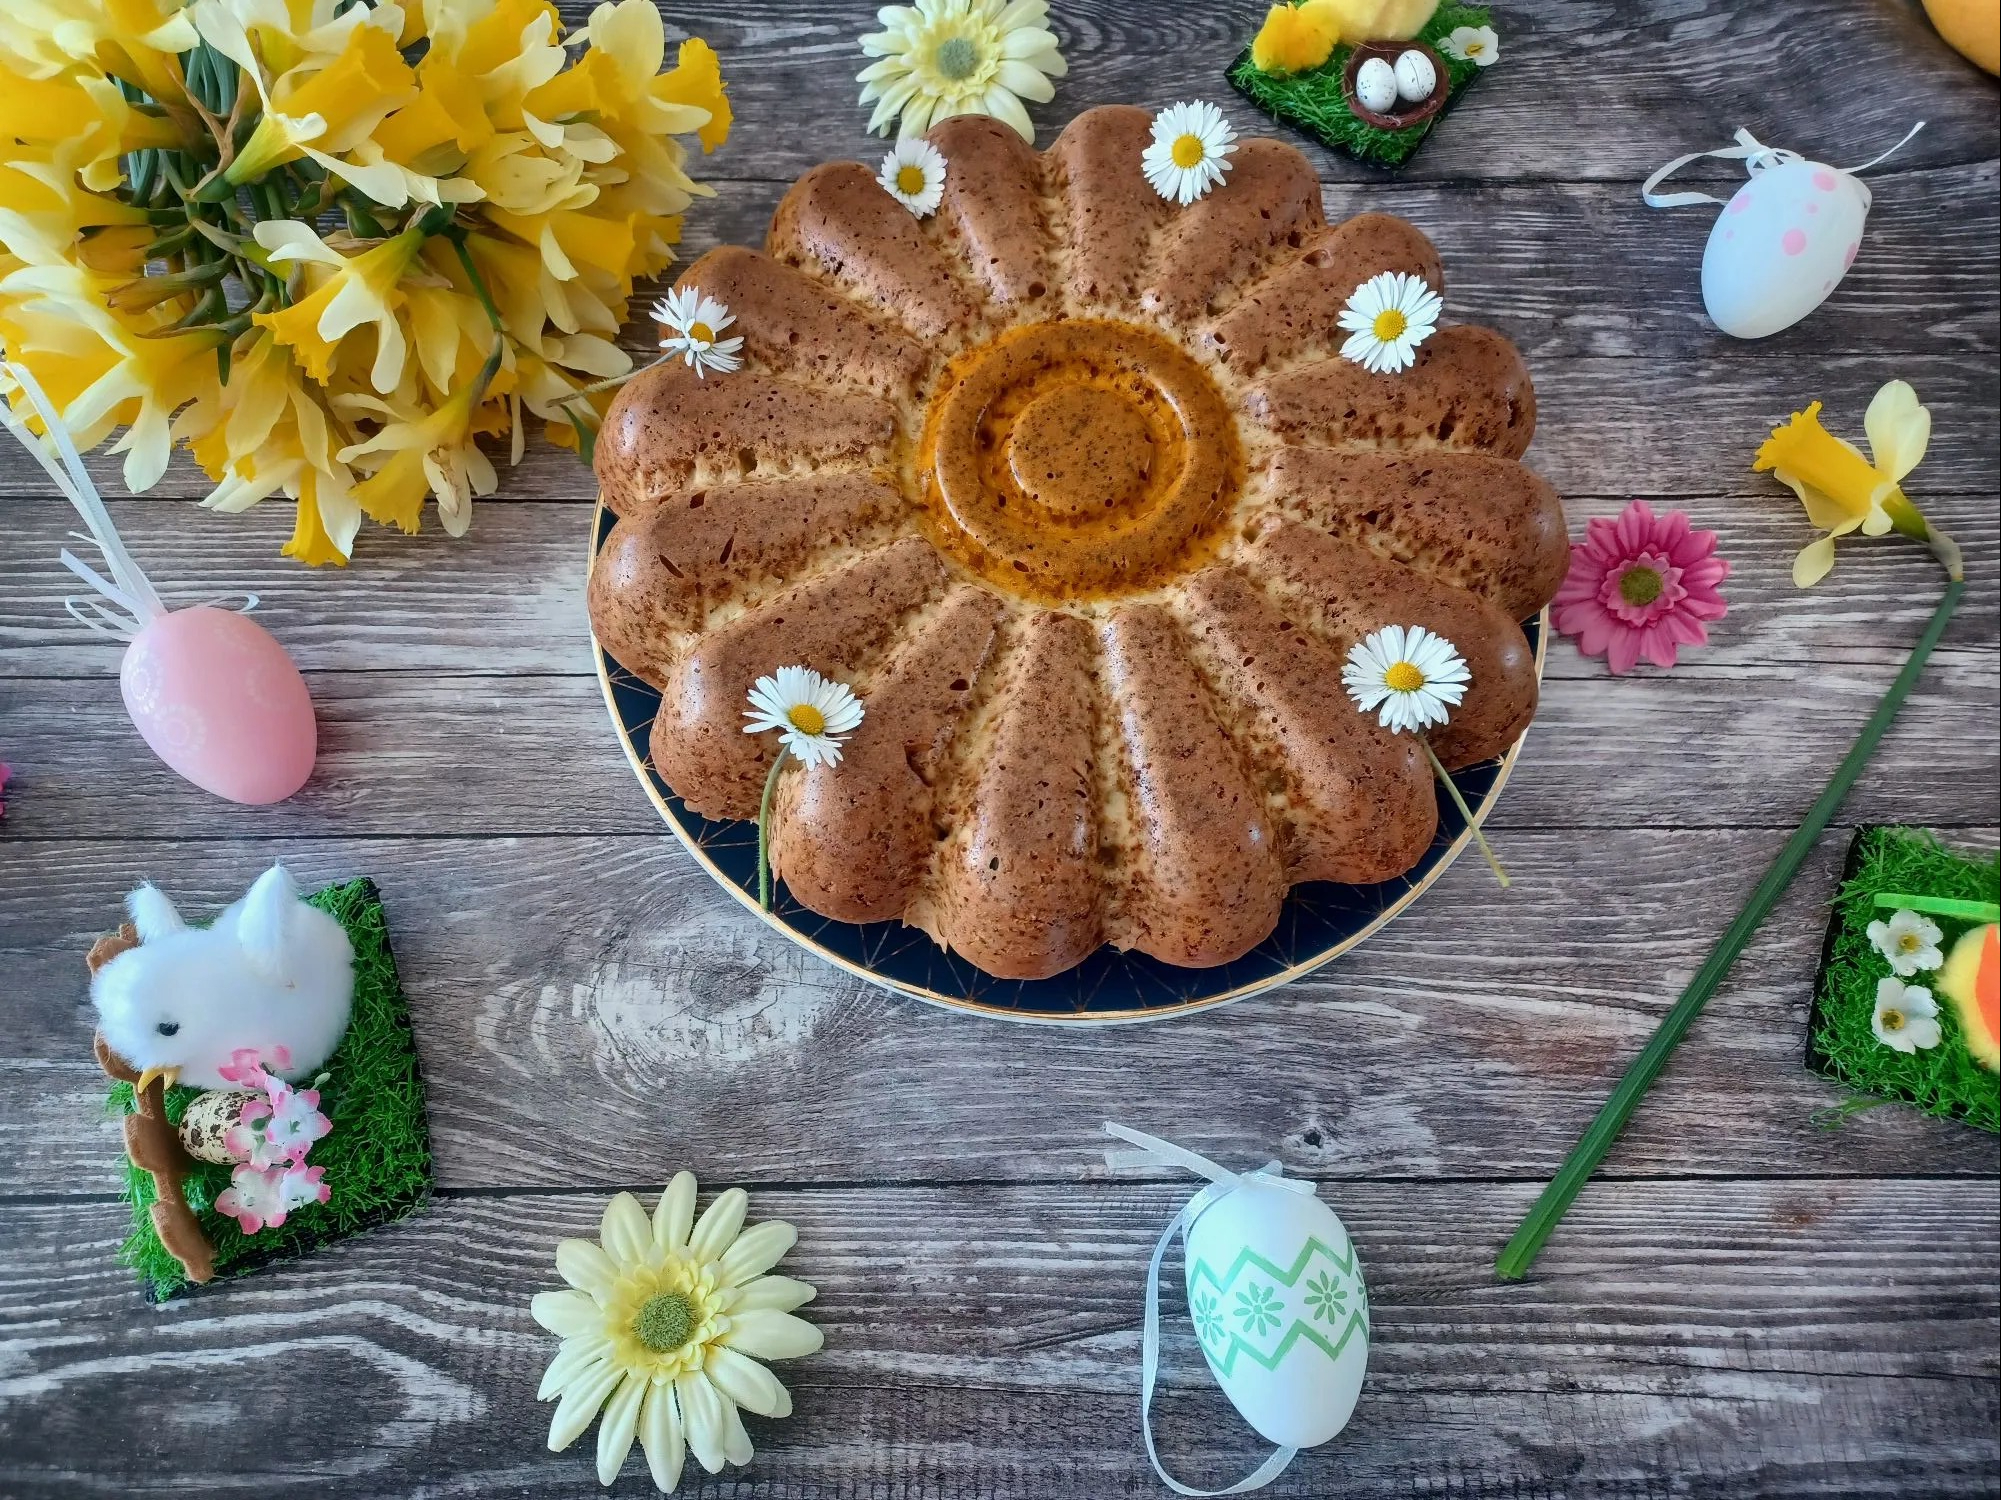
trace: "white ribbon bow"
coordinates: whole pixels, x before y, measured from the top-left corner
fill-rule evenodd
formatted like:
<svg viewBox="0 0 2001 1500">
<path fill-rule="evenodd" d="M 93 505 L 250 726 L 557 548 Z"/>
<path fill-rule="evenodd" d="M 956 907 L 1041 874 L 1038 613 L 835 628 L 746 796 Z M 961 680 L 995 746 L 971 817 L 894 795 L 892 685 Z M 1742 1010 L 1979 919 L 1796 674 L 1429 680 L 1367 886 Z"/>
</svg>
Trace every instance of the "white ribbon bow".
<svg viewBox="0 0 2001 1500">
<path fill-rule="evenodd" d="M 1142 1430 L 1147 1454 L 1157 1477 L 1177 1494 L 1190 1497 L 1224 1496 L 1262 1488 L 1280 1476 L 1298 1454 L 1296 1448 L 1280 1447 L 1250 1475 L 1225 1489 L 1203 1490 L 1185 1485 L 1166 1470 L 1159 1456 L 1151 1429 L 1150 1409 L 1157 1382 L 1159 1358 L 1159 1278 L 1164 1255 L 1177 1233 L 1184 1234 L 1206 1209 L 1242 1185 L 1255 1183 L 1309 1196 L 1317 1194 L 1314 1183 L 1283 1177 L 1281 1164 L 1275 1160 L 1252 1172 L 1234 1174 L 1199 1154 L 1153 1136 L 1106 1121 L 1105 1133 L 1132 1143 L 1138 1150 L 1106 1149 L 1106 1166 L 1117 1169 L 1157 1160 L 1178 1166 L 1207 1179 L 1211 1185 L 1199 1191 L 1169 1224 L 1155 1246 L 1148 1266 L 1143 1326 L 1142 1377 Z"/>
<path fill-rule="evenodd" d="M 1675 159 L 1652 174 L 1642 186 L 1641 197 L 1649 207 L 1664 208 L 1703 203 L 1723 204 L 1725 200 L 1700 191 L 1656 192 L 1657 187 L 1667 178 L 1692 163 L 1703 158 L 1740 159 L 1745 161 L 1748 177 L 1777 165 L 1802 159 L 1799 153 L 1762 144 L 1747 129 L 1740 127 L 1734 132 L 1736 146 L 1691 153 Z M 1879 164 L 1903 148 L 1926 124 L 1922 120 L 1913 125 L 1899 142 L 1869 161 L 1854 167 L 1837 169 L 1850 174 L 1859 173 Z"/>
<path fill-rule="evenodd" d="M 64 422 L 34 375 L 24 364 L 5 362 L 0 368 L 42 424 L 48 441 L 40 439 L 8 402 L 0 399 L 0 418 L 83 518 L 89 533 L 71 532 L 73 538 L 98 546 L 111 573 L 109 578 L 65 548 L 58 560 L 100 597 L 66 597 L 64 608 L 78 622 L 95 633 L 128 643 L 148 624 L 168 612 L 150 581 L 125 547 Z M 221 596 L 204 602 L 217 605 L 240 598 L 243 613 L 256 609 L 260 600 L 255 593 Z"/>
</svg>

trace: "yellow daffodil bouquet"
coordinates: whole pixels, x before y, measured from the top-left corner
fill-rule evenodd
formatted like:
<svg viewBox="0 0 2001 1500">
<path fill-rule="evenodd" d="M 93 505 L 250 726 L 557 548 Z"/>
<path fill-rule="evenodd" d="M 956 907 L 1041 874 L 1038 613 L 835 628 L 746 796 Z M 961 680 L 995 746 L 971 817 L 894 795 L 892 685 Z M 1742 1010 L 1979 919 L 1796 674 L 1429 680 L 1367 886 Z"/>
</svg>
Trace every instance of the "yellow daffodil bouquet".
<svg viewBox="0 0 2001 1500">
<path fill-rule="evenodd" d="M 447 533 L 466 531 L 473 497 L 497 485 L 483 439 L 518 463 L 530 414 L 556 444 L 587 448 L 611 386 L 632 367 L 616 340 L 636 278 L 656 276 L 671 262 L 685 208 L 710 192 L 687 176 L 683 135 L 711 150 L 726 138 L 731 117 L 715 52 L 691 39 L 666 72 L 663 24 L 651 0 L 605 2 L 569 36 L 548 0 L 6 0 L 0 11 L 0 261 L 0 354 L 32 371 L 82 448 L 116 438 L 130 490 L 152 487 L 180 442 L 214 483 L 203 505 L 232 513 L 282 493 L 298 507 L 285 553 L 310 564 L 345 563 L 363 517 L 414 532 L 430 497 Z"/>
</svg>

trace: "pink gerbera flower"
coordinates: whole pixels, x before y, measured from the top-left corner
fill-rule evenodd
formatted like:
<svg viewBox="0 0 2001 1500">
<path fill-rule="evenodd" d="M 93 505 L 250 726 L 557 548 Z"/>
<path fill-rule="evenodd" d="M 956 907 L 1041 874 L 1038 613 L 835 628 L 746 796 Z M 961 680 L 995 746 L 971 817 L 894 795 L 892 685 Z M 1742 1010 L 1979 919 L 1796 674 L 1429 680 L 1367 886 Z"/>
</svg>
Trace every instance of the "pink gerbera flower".
<svg viewBox="0 0 2001 1500">
<path fill-rule="evenodd" d="M 1686 512 L 1674 511 L 1657 518 L 1645 501 L 1635 500 L 1615 519 L 1592 518 L 1584 541 L 1573 545 L 1569 571 L 1551 606 L 1556 629 L 1575 638 L 1582 655 L 1606 657 L 1611 673 L 1623 674 L 1643 659 L 1663 668 L 1676 665 L 1678 647 L 1707 643 L 1706 621 L 1721 618 L 1728 608 L 1718 588 L 1731 569 L 1727 561 L 1715 555 L 1717 533 L 1692 528 Z"/>
</svg>

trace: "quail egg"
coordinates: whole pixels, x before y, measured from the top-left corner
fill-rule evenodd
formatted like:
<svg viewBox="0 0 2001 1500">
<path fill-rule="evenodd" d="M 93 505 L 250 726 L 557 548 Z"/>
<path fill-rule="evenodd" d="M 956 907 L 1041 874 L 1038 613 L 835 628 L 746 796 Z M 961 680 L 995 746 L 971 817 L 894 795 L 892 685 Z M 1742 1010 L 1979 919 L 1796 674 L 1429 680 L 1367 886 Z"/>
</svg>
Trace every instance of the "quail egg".
<svg viewBox="0 0 2001 1500">
<path fill-rule="evenodd" d="M 1397 96 L 1409 104 L 1421 103 L 1431 97 L 1437 82 L 1436 70 L 1430 58 L 1422 51 L 1411 49 L 1401 53 L 1394 67 L 1394 77 Z"/>
<path fill-rule="evenodd" d="M 1379 114 L 1386 113 L 1394 108 L 1398 95 L 1398 76 L 1390 63 L 1381 58 L 1369 58 L 1362 63 L 1355 75 L 1354 86 L 1356 101 L 1366 109 Z"/>
</svg>

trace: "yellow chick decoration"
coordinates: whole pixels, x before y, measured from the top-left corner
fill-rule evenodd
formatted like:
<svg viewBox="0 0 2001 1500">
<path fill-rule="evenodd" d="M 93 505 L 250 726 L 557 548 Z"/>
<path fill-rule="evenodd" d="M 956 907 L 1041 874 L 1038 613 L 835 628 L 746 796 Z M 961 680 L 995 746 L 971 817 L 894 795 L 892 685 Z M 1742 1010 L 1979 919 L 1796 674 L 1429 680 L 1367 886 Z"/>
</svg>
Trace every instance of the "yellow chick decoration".
<svg viewBox="0 0 2001 1500">
<path fill-rule="evenodd" d="M 1436 11 L 1439 0 L 1320 0 L 1327 10 L 1336 18 L 1340 39 L 1352 43 L 1380 40 L 1407 40 L 1416 36 Z"/>
<path fill-rule="evenodd" d="M 1968 1049 L 1979 1064 L 1991 1071 L 2001 1070 L 2001 929 L 1992 923 L 1963 932 L 1939 973 L 1934 987 L 1954 1005 Z"/>
<path fill-rule="evenodd" d="M 1302 4 L 1281 3 L 1273 5 L 1251 46 L 1252 64 L 1263 73 L 1298 73 L 1315 69 L 1326 62 L 1341 35 L 1337 0 L 1307 0 Z"/>
</svg>

